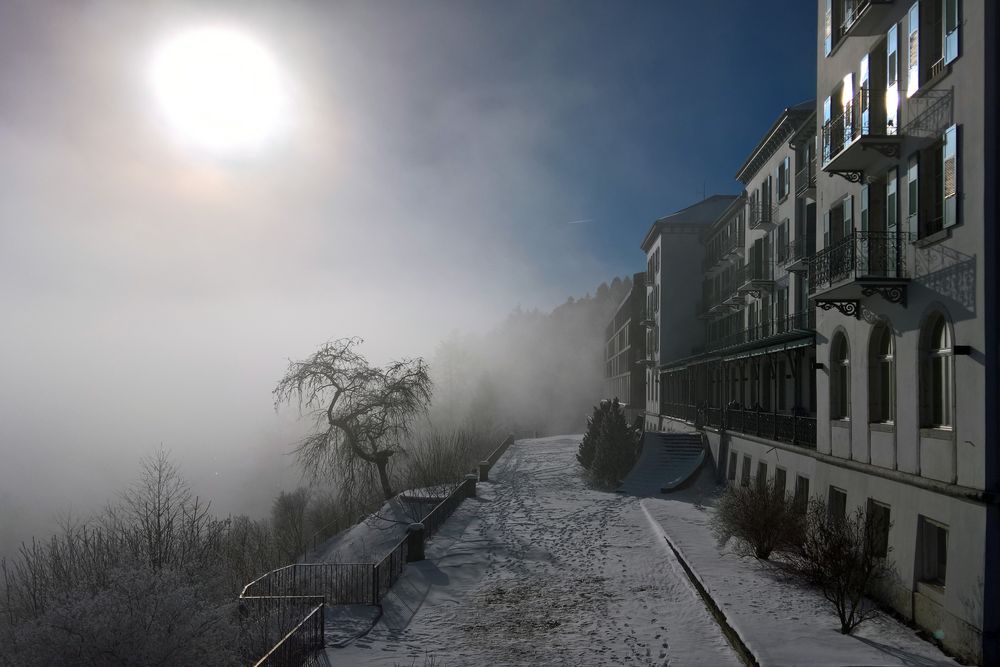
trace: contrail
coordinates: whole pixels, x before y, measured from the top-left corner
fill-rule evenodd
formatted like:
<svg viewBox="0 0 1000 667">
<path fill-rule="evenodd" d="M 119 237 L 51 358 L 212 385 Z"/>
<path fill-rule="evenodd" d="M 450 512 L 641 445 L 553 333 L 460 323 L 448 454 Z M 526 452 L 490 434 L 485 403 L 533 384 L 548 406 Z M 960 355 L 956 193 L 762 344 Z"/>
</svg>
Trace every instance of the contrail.
<svg viewBox="0 0 1000 667">
<path fill-rule="evenodd" d="M 591 222 L 593 222 L 593 219 L 579 219 L 581 220 L 568 221 L 567 224 L 581 224 Z"/>
</svg>

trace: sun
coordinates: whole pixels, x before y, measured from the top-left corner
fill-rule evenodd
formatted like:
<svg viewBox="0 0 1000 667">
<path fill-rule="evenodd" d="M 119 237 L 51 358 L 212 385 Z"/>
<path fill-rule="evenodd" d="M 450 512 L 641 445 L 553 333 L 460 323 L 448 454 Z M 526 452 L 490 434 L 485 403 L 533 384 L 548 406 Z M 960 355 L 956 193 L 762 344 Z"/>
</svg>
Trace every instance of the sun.
<svg viewBox="0 0 1000 667">
<path fill-rule="evenodd" d="M 181 140 L 216 154 L 225 155 L 257 150 L 273 139 L 286 121 L 287 95 L 280 71 L 269 51 L 249 34 L 227 27 L 200 27 L 186 30 L 165 40 L 154 53 L 150 68 L 150 78 L 153 92 L 166 121 Z"/>
</svg>

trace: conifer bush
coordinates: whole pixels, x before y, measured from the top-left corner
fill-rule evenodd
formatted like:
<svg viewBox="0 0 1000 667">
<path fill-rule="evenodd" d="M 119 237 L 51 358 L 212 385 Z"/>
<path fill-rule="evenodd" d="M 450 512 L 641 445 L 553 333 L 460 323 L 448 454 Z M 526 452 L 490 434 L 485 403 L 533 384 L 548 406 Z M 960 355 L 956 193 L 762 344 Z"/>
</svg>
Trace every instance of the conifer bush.
<svg viewBox="0 0 1000 667">
<path fill-rule="evenodd" d="M 628 422 L 621 404 L 617 399 L 604 401 L 597 407 L 588 424 L 588 430 L 581 443 L 578 458 L 582 465 L 588 457 L 591 465 L 586 466 L 596 481 L 604 486 L 615 486 L 624 478 L 635 463 L 639 452 L 639 434 Z"/>
<path fill-rule="evenodd" d="M 590 470 L 593 463 L 596 445 L 604 419 L 608 412 L 610 407 L 610 401 L 602 401 L 598 406 L 593 407 L 593 412 L 587 423 L 587 429 L 579 446 L 577 457 L 578 462 L 586 469 Z"/>
</svg>

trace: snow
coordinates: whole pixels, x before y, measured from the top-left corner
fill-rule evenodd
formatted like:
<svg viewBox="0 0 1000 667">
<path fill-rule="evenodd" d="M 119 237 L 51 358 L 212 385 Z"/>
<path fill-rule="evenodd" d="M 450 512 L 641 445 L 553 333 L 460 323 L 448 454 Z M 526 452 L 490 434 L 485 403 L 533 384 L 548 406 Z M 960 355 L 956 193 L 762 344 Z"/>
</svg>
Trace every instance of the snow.
<svg viewBox="0 0 1000 667">
<path fill-rule="evenodd" d="M 340 610 L 340 620 L 327 623 L 343 647 L 326 649 L 331 665 L 576 665 L 709 665 L 723 667 L 742 664 L 676 559 L 666 539 L 679 550 L 762 665 L 854 665 L 931 667 L 956 664 L 905 626 L 888 617 L 879 617 L 850 637 L 838 634 L 836 617 L 817 593 L 777 580 L 762 566 L 719 549 L 707 526 L 713 481 L 709 470 L 691 487 L 672 495 L 645 499 L 590 489 L 574 459 L 580 436 L 565 436 L 515 442 L 491 471 L 492 482 L 477 484 L 478 497 L 464 501 L 427 546 L 425 561 L 410 564 L 385 600 L 379 617 L 368 608 Z M 368 526 L 330 544 L 327 553 L 376 543 L 384 531 Z M 349 639 L 374 621 L 371 631 L 354 640 Z"/>
<path fill-rule="evenodd" d="M 385 602 L 383 615 L 370 633 L 345 647 L 327 649 L 332 665 L 421 665 L 428 655 L 437 667 L 472 664 L 517 665 L 664 665 L 709 664 L 723 667 L 741 664 L 661 538 L 657 537 L 636 498 L 589 489 L 575 461 L 579 435 L 516 442 L 491 471 L 492 482 L 478 484 L 478 498 L 466 500 L 427 546 L 427 561 L 410 565 Z"/>
<path fill-rule="evenodd" d="M 311 562 L 350 563 L 376 563 L 405 537 L 408 524 L 419 521 L 449 493 L 436 489 L 420 489 L 405 491 L 395 498 L 383 504 L 379 511 L 371 515 L 367 519 L 332 537 L 312 552 Z"/>
<path fill-rule="evenodd" d="M 818 592 L 781 579 L 779 575 L 752 559 L 738 557 L 727 548 L 720 551 L 708 525 L 712 509 L 699 503 L 709 501 L 706 486 L 713 484 L 709 470 L 700 485 L 679 494 L 643 499 L 640 503 L 690 565 L 732 625 L 762 665 L 806 665 L 819 667 L 841 665 L 937 667 L 958 665 L 933 645 L 919 638 L 913 630 L 888 616 L 880 615 L 859 627 L 853 636 L 840 635 L 838 621 L 831 607 Z"/>
</svg>

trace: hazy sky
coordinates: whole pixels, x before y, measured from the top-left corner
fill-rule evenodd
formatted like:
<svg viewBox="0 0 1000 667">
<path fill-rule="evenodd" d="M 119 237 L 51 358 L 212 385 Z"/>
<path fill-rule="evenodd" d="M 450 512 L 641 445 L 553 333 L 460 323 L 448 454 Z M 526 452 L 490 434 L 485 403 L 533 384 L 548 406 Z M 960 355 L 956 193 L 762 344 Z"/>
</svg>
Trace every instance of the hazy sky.
<svg viewBox="0 0 1000 667">
<path fill-rule="evenodd" d="M 652 220 L 714 191 L 735 192 L 733 173 L 782 108 L 813 96 L 815 2 L 471 2 L 223 2 L 216 4 L 7 1 L 0 3 L 0 455 L 0 543 L 40 516 L 101 501 L 135 474 L 137 460 L 161 442 L 223 511 L 239 511 L 238 494 L 250 489 L 267 499 L 282 481 L 268 471 L 290 467 L 287 443 L 292 415 L 275 416 L 269 394 L 288 357 L 302 357 L 327 338 L 362 335 L 373 358 L 427 354 L 450 330 L 487 330 L 516 304 L 546 308 L 645 265 L 638 244 Z M 232 157 L 194 151 L 169 132 L 150 92 L 149 65 L 156 45 L 179 30 L 205 24 L 233 26 L 258 38 L 273 55 L 288 86 L 287 112 L 278 137 L 258 152 Z"/>
</svg>

